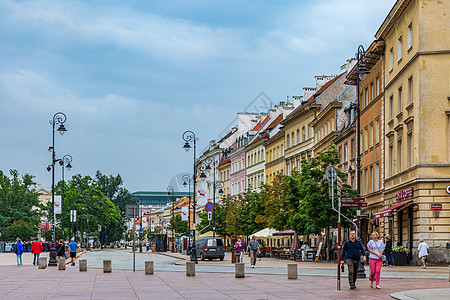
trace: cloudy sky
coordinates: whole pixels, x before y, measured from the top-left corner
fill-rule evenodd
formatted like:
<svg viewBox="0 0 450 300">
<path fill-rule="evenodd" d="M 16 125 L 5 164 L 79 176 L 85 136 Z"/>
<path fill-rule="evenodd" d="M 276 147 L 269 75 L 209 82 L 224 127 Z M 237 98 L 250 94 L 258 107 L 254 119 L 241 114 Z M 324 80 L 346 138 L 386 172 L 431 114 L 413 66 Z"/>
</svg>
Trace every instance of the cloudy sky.
<svg viewBox="0 0 450 300">
<path fill-rule="evenodd" d="M 262 92 L 274 102 L 285 101 L 287 96 L 300 95 L 302 87 L 314 85 L 313 75 L 337 74 L 341 65 L 354 56 L 358 45 L 369 46 L 377 30 L 393 5 L 395 0 L 249 1 L 218 0 L 166 1 L 20 1 L 0 0 L 0 168 L 7 172 L 11 169 L 34 175 L 37 182 L 45 187 L 51 186 L 51 175 L 45 168 L 51 163 L 48 148 L 52 141 L 52 128 L 49 122 L 57 111 L 67 114 L 66 135 L 54 137 L 57 158 L 69 153 L 73 158 L 73 169 L 65 177 L 79 173 L 93 176 L 98 169 L 105 174 L 120 174 L 129 190 L 164 190 L 175 175 L 192 171 L 192 154 L 182 150 L 184 130 L 193 130 L 199 138 L 199 150 L 205 149 L 210 139 L 218 139 L 236 117 L 236 113 L 245 109 Z M 61 168 L 57 168 L 56 179 L 60 178 Z"/>
</svg>

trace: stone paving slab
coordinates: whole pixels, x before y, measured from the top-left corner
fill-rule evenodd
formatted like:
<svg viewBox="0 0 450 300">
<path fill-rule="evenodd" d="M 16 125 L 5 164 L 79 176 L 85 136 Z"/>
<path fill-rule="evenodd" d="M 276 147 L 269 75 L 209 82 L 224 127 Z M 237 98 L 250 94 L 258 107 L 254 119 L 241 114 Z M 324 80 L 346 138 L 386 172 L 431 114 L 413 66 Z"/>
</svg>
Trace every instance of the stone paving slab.
<svg viewBox="0 0 450 300">
<path fill-rule="evenodd" d="M 389 299 L 391 294 L 411 289 L 423 289 L 450 288 L 449 280 L 433 279 L 394 279 L 382 278 L 380 290 L 370 288 L 367 279 L 361 279 L 357 281 L 358 289 L 349 291 L 347 281 L 342 279 L 342 291 L 336 291 L 336 279 L 332 277 L 300 276 L 298 280 L 288 280 L 286 275 L 273 275 L 247 274 L 245 278 L 239 279 L 234 278 L 234 274 L 226 273 L 196 273 L 196 277 L 188 277 L 182 272 L 171 272 L 155 271 L 155 275 L 145 275 L 143 271 L 114 270 L 110 273 L 103 273 L 101 269 L 90 269 L 86 272 L 79 272 L 77 267 L 69 267 L 65 270 L 59 270 L 53 267 L 41 270 L 34 266 L 0 266 L 0 299 L 142 299 L 289 299 Z M 418 299 L 430 299 L 426 289 Z"/>
</svg>

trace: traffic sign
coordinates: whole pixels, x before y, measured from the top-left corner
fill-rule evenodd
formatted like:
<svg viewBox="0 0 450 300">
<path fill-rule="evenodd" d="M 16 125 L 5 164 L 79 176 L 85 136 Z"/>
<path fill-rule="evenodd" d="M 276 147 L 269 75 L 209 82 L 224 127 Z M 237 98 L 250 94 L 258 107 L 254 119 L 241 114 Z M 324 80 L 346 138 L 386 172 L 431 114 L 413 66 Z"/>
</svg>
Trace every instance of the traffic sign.
<svg viewBox="0 0 450 300">
<path fill-rule="evenodd" d="M 341 203 L 341 207 L 367 207 L 368 205 L 368 203 L 366 202 L 352 202 L 348 203 L 344 202 L 345 203 Z"/>
<path fill-rule="evenodd" d="M 143 233 L 143 228 L 141 226 L 139 229 L 140 234 L 141 233 Z"/>
<path fill-rule="evenodd" d="M 210 212 L 208 212 L 208 220 L 211 221 L 212 219 L 212 213 Z"/>
<path fill-rule="evenodd" d="M 210 202 L 208 202 L 207 204 L 206 202 L 205 208 L 207 211 L 211 211 L 214 210 L 214 203 Z"/>
<path fill-rule="evenodd" d="M 357 203 L 366 202 L 366 198 L 362 198 L 360 197 L 358 198 L 341 198 L 341 203 Z"/>
<path fill-rule="evenodd" d="M 330 182 L 336 182 L 337 178 L 337 172 L 335 167 L 331 166 L 327 167 L 325 172 L 327 180 Z"/>
</svg>

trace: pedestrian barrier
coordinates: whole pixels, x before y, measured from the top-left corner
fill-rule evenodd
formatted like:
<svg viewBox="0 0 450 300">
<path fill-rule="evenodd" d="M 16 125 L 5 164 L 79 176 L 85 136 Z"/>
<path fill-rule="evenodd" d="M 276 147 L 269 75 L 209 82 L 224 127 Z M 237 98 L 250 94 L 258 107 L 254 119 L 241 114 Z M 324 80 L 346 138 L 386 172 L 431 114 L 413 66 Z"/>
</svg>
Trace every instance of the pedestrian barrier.
<svg viewBox="0 0 450 300">
<path fill-rule="evenodd" d="M 245 276 L 245 264 L 243 263 L 235 263 L 235 278 L 244 278 Z"/>
<path fill-rule="evenodd" d="M 111 273 L 112 271 L 112 267 L 111 260 L 103 260 L 103 272 L 106 273 Z"/>
<path fill-rule="evenodd" d="M 39 262 L 39 269 L 46 269 L 47 267 L 47 257 L 40 257 Z"/>
<path fill-rule="evenodd" d="M 186 276 L 195 276 L 195 262 L 186 262 Z"/>
<path fill-rule="evenodd" d="M 145 261 L 145 273 L 146 275 L 150 275 L 154 274 L 154 262 L 152 261 Z"/>
<path fill-rule="evenodd" d="M 80 259 L 79 262 L 79 271 L 82 272 L 86 272 L 87 270 L 87 259 Z"/>
<path fill-rule="evenodd" d="M 63 258 L 59 259 L 58 260 L 58 270 L 65 270 L 66 268 L 65 259 Z"/>
<path fill-rule="evenodd" d="M 298 265 L 296 264 L 287 264 L 288 270 L 288 279 L 298 279 Z"/>
</svg>

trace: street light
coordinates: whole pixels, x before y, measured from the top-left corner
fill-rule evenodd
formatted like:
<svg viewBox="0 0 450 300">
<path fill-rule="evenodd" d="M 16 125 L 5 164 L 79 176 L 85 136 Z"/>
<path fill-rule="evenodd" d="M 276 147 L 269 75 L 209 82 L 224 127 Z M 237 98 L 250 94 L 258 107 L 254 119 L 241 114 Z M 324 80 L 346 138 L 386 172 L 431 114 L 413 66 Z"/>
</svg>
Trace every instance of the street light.
<svg viewBox="0 0 450 300">
<path fill-rule="evenodd" d="M 171 196 L 172 194 L 172 208 L 171 215 L 172 223 L 171 227 L 172 235 L 172 247 L 171 252 L 173 253 L 175 252 L 174 245 L 174 209 L 175 198 L 174 197 L 174 188 L 171 186 L 167 186 L 168 196 Z"/>
<path fill-rule="evenodd" d="M 68 171 L 70 171 L 72 167 L 71 163 L 72 159 L 71 155 L 65 154 L 62 159 L 59 159 L 59 163 L 62 168 L 62 180 L 63 184 L 62 189 L 62 198 L 61 202 L 62 214 L 62 228 L 63 242 L 65 239 L 65 228 L 64 224 L 65 210 L 64 202 L 65 196 L 65 187 L 64 172 L 64 168 L 67 168 Z"/>
<path fill-rule="evenodd" d="M 357 95 L 357 104 L 356 108 L 357 112 L 357 126 L 356 130 L 357 150 L 356 168 L 357 184 L 357 197 L 361 197 L 361 167 L 360 130 L 360 99 L 360 93 L 359 89 L 360 81 L 363 75 L 369 73 L 369 71 L 365 65 L 365 51 L 363 46 L 359 44 L 356 55 L 357 61 L 356 71 Z M 361 220 L 360 216 L 361 212 L 361 208 L 359 206 L 357 209 L 357 215 L 358 237 L 361 241 L 361 234 L 362 236 L 361 227 Z M 366 278 L 364 267 L 362 261 L 359 266 L 358 271 L 357 278 Z"/>
<path fill-rule="evenodd" d="M 197 258 L 196 247 L 195 242 L 196 244 L 196 238 L 195 234 L 196 228 L 195 222 L 196 204 L 196 169 L 195 165 L 196 157 L 196 143 L 198 139 L 193 131 L 185 131 L 182 136 L 182 137 L 185 142 L 185 143 L 183 147 L 187 152 L 191 148 L 190 144 L 192 141 L 193 145 L 193 188 L 194 192 L 193 199 L 193 243 L 191 253 L 191 261 L 198 263 Z"/>
<path fill-rule="evenodd" d="M 59 124 L 57 131 L 62 135 L 67 131 L 64 125 L 67 118 L 65 114 L 61 112 L 57 112 L 49 122 L 52 126 L 52 146 L 48 148 L 52 155 L 52 162 L 50 166 L 52 173 L 52 188 L 51 186 L 52 194 L 52 245 L 51 245 L 49 261 L 48 266 L 57 266 L 56 254 L 55 239 L 55 213 L 54 208 L 55 204 L 54 195 L 54 189 L 55 171 L 54 166 L 57 161 L 55 158 L 55 124 Z M 49 170 L 49 168 L 46 169 Z"/>
<path fill-rule="evenodd" d="M 191 211 L 190 213 L 191 201 L 190 191 L 191 187 L 191 180 L 190 176 L 186 174 L 182 176 L 183 181 L 183 185 L 184 187 L 188 186 L 188 201 L 189 199 L 188 206 L 188 219 L 189 237 L 189 244 L 190 244 L 188 248 L 190 251 L 191 243 Z"/>
<path fill-rule="evenodd" d="M 215 178 L 216 172 L 216 161 L 214 157 L 205 159 L 205 163 L 208 164 L 204 168 L 204 170 L 209 171 L 211 170 L 211 163 L 213 167 L 212 169 L 213 171 L 213 206 L 214 206 L 212 214 L 213 222 L 213 237 L 215 237 L 216 227 L 215 217 L 216 203 L 215 199 L 216 197 L 216 186 L 221 182 L 219 181 L 216 182 L 216 176 Z M 206 180 L 206 176 L 202 169 L 202 172 L 200 176 L 200 177 L 203 182 L 205 178 Z M 223 183 L 219 191 L 222 190 L 222 195 L 223 193 Z"/>
</svg>

